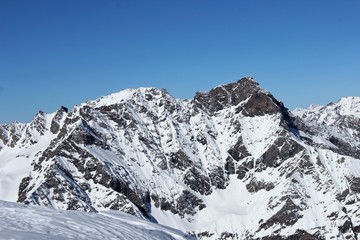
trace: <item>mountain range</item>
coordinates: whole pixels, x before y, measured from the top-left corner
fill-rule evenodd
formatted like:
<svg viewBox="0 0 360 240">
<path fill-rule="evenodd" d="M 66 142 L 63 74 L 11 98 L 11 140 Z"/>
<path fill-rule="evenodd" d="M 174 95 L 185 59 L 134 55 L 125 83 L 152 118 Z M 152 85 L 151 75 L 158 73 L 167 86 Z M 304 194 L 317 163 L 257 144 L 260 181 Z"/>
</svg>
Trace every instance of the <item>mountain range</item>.
<svg viewBox="0 0 360 240">
<path fill-rule="evenodd" d="M 146 221 L 157 223 L 185 232 L 197 239 L 357 239 L 360 229 L 360 97 L 345 97 L 335 103 L 290 111 L 269 92 L 265 90 L 250 76 L 235 82 L 218 86 L 207 92 L 197 92 L 192 99 L 185 100 L 177 99 L 163 89 L 149 88 L 129 89 L 80 104 L 69 111 L 65 106 L 50 115 L 39 111 L 31 123 L 0 124 L 0 199 L 30 205 L 38 205 L 61 210 L 73 210 L 96 213 L 111 209 L 131 214 Z"/>
</svg>

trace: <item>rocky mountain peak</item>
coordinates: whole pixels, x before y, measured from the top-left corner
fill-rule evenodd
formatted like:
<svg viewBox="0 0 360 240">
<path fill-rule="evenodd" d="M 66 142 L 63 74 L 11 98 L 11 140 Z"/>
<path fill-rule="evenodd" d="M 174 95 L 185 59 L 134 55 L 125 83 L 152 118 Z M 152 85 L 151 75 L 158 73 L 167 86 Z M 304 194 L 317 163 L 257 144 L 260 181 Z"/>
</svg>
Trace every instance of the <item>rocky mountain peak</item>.
<svg viewBox="0 0 360 240">
<path fill-rule="evenodd" d="M 236 107 L 237 112 L 241 112 L 244 116 L 262 116 L 266 114 L 274 114 L 286 111 L 284 105 L 273 97 L 269 92 L 265 90 L 251 77 L 245 77 L 236 82 L 218 86 L 212 89 L 208 92 L 203 93 L 197 92 L 193 100 L 195 106 L 212 115 L 228 107 Z"/>
<path fill-rule="evenodd" d="M 28 131 L 35 130 L 42 135 L 48 130 L 46 124 L 47 126 L 47 115 L 45 112 L 41 111 L 39 111 L 36 115 L 32 122 L 31 121 L 30 127 Z M 29 137 L 31 134 L 29 131 L 28 133 Z"/>
</svg>

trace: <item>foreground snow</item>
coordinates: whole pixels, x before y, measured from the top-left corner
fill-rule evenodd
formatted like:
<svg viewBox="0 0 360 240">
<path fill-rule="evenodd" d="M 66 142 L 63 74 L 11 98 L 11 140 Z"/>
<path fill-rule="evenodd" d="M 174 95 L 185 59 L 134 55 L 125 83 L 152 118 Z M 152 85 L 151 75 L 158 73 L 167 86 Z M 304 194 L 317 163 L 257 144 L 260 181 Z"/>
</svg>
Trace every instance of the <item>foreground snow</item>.
<svg viewBox="0 0 360 240">
<path fill-rule="evenodd" d="M 0 239 L 51 239 L 53 240 L 60 239 L 122 239 L 126 240 L 130 239 L 135 240 L 152 239 L 156 240 L 161 239 L 177 240 L 184 239 L 191 239 L 182 232 L 137 218 L 133 216 L 119 212 L 110 210 L 98 213 L 87 213 L 75 211 L 69 211 L 55 210 L 43 207 L 28 206 L 20 204 L 0 201 Z"/>
</svg>

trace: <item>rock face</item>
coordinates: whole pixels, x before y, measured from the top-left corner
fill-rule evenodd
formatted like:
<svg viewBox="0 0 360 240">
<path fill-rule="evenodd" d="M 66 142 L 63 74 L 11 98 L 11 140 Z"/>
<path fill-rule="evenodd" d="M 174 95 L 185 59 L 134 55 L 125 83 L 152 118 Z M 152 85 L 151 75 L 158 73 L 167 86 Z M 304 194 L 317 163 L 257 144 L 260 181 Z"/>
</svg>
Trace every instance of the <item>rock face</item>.
<svg viewBox="0 0 360 240">
<path fill-rule="evenodd" d="M 84 103 L 69 111 L 63 107 L 54 114 L 38 113 L 31 124 L 0 125 L 0 156 L 14 156 L 25 150 L 29 152 L 24 169 L 28 171 L 18 183 L 18 201 L 28 204 L 42 205 L 54 208 L 95 212 L 101 209 L 112 209 L 125 212 L 188 232 L 200 239 L 356 239 L 360 228 L 359 203 L 360 191 L 359 116 L 351 113 L 360 106 L 354 99 L 323 107 L 323 113 L 319 115 L 319 110 L 297 110 L 291 114 L 283 105 L 251 78 L 244 78 L 236 82 L 219 86 L 205 93 L 197 93 L 192 100 L 177 100 L 164 90 L 149 88 L 127 90 Z M 13 157 L 1 161 L 15 161 Z M 338 110 L 334 116 L 333 109 Z"/>
</svg>

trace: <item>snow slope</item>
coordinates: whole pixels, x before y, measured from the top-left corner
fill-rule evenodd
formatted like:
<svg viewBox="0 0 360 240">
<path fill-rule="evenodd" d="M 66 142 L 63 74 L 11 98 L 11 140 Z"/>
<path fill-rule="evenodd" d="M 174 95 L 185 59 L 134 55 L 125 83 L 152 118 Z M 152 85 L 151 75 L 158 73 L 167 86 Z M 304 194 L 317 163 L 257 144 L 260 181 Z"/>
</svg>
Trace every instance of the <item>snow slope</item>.
<svg viewBox="0 0 360 240">
<path fill-rule="evenodd" d="M 109 210 L 97 213 L 86 213 L 75 211 L 56 210 L 42 207 L 31 206 L 3 201 L 0 201 L 0 239 L 28 240 L 29 239 L 59 240 L 70 239 L 78 240 L 82 239 L 86 240 L 91 239 L 107 239 L 140 240 L 149 239 L 157 240 L 161 239 L 172 240 L 180 240 L 191 239 L 191 237 L 179 231 L 157 224 L 142 220 L 136 217 L 116 211 Z"/>
</svg>

